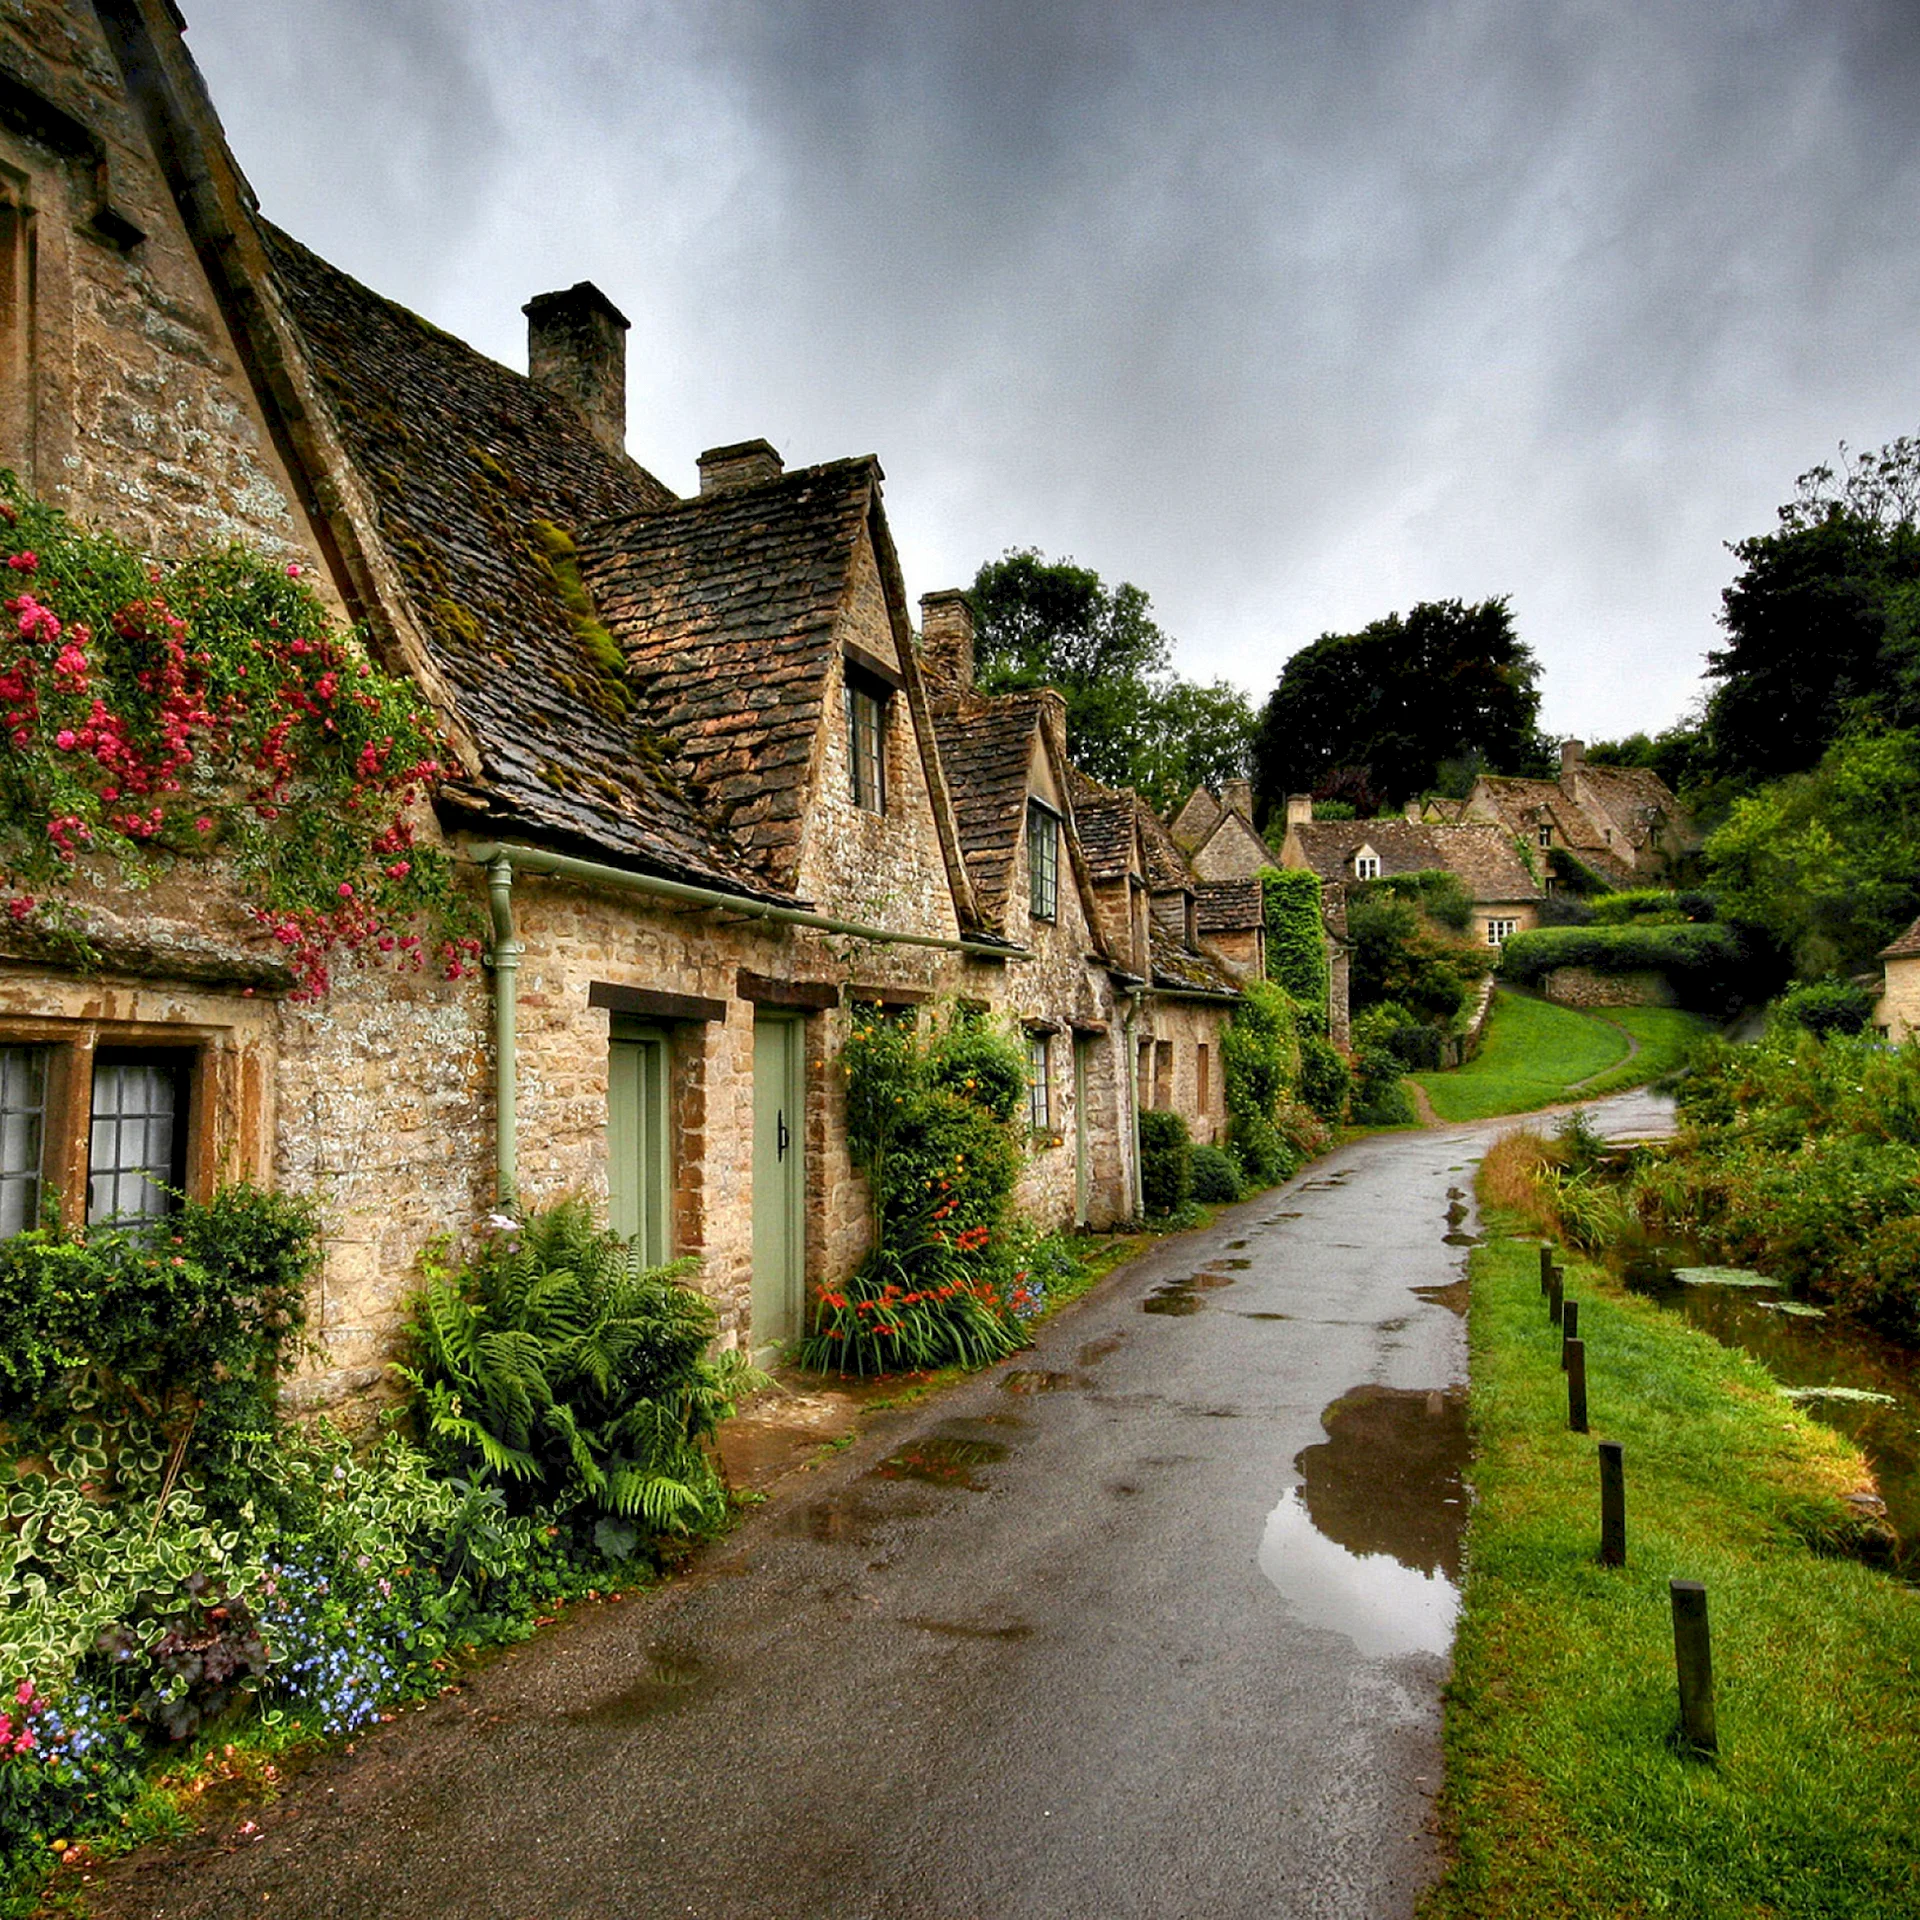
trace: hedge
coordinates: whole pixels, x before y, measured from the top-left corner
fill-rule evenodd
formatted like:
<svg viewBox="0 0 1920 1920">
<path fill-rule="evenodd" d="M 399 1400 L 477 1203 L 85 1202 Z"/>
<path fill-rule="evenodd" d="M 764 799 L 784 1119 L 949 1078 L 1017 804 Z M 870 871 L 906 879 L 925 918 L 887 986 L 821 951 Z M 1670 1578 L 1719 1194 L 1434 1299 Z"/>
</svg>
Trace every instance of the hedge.
<svg viewBox="0 0 1920 1920">
<path fill-rule="evenodd" d="M 1616 926 L 1542 928 L 1515 934 L 1503 944 L 1500 965 L 1501 977 L 1513 985 L 1538 988 L 1557 969 L 1579 968 L 1602 974 L 1654 971 L 1665 975 L 1683 1006 L 1718 1014 L 1741 1002 L 1755 969 L 1746 944 L 1734 929 L 1722 923 L 1675 925 L 1639 923 Z"/>
</svg>

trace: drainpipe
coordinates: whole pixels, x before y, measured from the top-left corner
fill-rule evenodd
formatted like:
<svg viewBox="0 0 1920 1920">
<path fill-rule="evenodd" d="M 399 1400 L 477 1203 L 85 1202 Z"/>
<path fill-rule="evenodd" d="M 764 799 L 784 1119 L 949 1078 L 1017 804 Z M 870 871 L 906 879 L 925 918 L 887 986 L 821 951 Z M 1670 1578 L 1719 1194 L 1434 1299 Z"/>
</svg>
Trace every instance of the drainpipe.
<svg viewBox="0 0 1920 1920">
<path fill-rule="evenodd" d="M 503 1212 L 513 1206 L 517 1191 L 517 977 L 524 946 L 516 939 L 512 904 L 513 862 L 504 851 L 497 851 L 487 863 L 490 904 L 494 938 L 490 959 L 494 974 L 496 1078 L 496 1200 Z"/>
<path fill-rule="evenodd" d="M 1137 989 L 1128 992 L 1127 1007 L 1122 1026 L 1125 1057 L 1121 1063 L 1132 1152 L 1131 1156 L 1130 1187 L 1135 1219 L 1144 1217 L 1144 1195 L 1138 1090 L 1137 1046 L 1135 1037 L 1136 1023 L 1143 1001 L 1143 993 Z"/>
</svg>

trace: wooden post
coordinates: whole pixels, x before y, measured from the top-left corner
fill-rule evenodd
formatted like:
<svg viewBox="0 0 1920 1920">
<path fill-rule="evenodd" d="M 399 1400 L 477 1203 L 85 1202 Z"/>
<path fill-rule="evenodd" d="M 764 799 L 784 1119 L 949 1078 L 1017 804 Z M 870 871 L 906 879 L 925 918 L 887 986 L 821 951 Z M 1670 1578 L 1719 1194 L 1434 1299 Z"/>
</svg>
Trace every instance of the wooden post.
<svg viewBox="0 0 1920 1920">
<path fill-rule="evenodd" d="M 1565 1343 L 1569 1409 L 1568 1422 L 1570 1431 L 1585 1433 L 1588 1429 L 1588 1418 L 1584 1342 L 1576 1338 Z"/>
<path fill-rule="evenodd" d="M 1553 1271 L 1548 1299 L 1549 1321 L 1556 1326 L 1561 1324 L 1564 1299 L 1564 1271 L 1556 1266 Z"/>
<path fill-rule="evenodd" d="M 1550 1292 L 1553 1264 L 1551 1247 L 1543 1242 L 1539 1249 L 1539 1265 L 1540 1292 L 1543 1298 Z"/>
<path fill-rule="evenodd" d="M 1623 1444 L 1616 1441 L 1598 1442 L 1601 1506 L 1600 1563 L 1609 1566 L 1624 1566 L 1626 1559 L 1626 1531 L 1624 1485 Z"/>
<path fill-rule="evenodd" d="M 1670 1589 L 1683 1740 L 1698 1753 L 1717 1753 L 1717 1737 L 1706 1591 L 1703 1582 L 1671 1578 Z"/>
<path fill-rule="evenodd" d="M 1561 1322 L 1563 1334 L 1563 1347 L 1561 1364 L 1563 1371 L 1567 1369 L 1567 1346 L 1578 1338 L 1578 1302 L 1574 1300 L 1565 1300 L 1562 1307 Z"/>
</svg>

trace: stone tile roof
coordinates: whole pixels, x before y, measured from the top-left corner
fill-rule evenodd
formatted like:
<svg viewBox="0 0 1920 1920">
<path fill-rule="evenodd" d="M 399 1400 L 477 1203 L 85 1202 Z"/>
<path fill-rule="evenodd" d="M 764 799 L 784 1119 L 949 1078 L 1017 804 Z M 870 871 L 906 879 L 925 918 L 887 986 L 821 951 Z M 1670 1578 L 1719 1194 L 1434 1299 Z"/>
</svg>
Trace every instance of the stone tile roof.
<svg viewBox="0 0 1920 1920">
<path fill-rule="evenodd" d="M 1402 818 L 1301 823 L 1290 829 L 1311 869 L 1327 882 L 1352 882 L 1354 855 L 1367 846 L 1379 857 L 1381 878 L 1440 868 L 1456 873 L 1475 900 L 1539 899 L 1543 890 L 1526 867 L 1507 831 L 1491 825 L 1455 826 L 1410 822 Z"/>
<path fill-rule="evenodd" d="M 1608 847 L 1603 831 L 1558 781 L 1511 776 L 1482 776 L 1476 784 L 1476 797 L 1483 799 L 1509 831 L 1531 843 L 1539 826 L 1549 821 L 1559 828 L 1560 838 L 1573 854 L 1615 881 L 1625 881 L 1631 872 L 1627 864 Z M 1581 779 L 1590 777 L 1591 769 L 1581 768 Z"/>
<path fill-rule="evenodd" d="M 1013 884 L 1013 865 L 1024 824 L 1032 756 L 1043 703 L 1038 695 L 1019 692 L 992 696 L 936 684 L 928 688 L 934 726 L 978 910 L 986 924 L 1002 930 Z"/>
<path fill-rule="evenodd" d="M 622 654 L 640 707 L 655 730 L 672 742 L 687 783 L 742 850 L 762 881 L 791 887 L 839 613 L 860 535 L 874 506 L 879 467 L 870 459 L 850 459 L 631 513 L 593 529 L 582 542 L 582 573 Z"/>
<path fill-rule="evenodd" d="M 1201 882 L 1197 889 L 1197 923 L 1201 934 L 1245 931 L 1259 928 L 1264 922 L 1263 889 L 1260 880 L 1250 878 Z"/>
<path fill-rule="evenodd" d="M 1070 794 L 1077 834 L 1093 881 L 1107 882 L 1122 879 L 1135 870 L 1136 821 L 1142 806 L 1135 794 L 1105 786 L 1075 767 L 1069 769 Z"/>
<path fill-rule="evenodd" d="M 1198 882 L 1184 854 L 1166 827 L 1149 806 L 1136 795 L 1129 795 L 1134 801 L 1146 863 L 1146 876 L 1150 890 L 1156 893 L 1177 890 L 1192 890 Z"/>
<path fill-rule="evenodd" d="M 1223 816 L 1225 810 L 1218 798 L 1203 785 L 1198 785 L 1169 821 L 1169 830 L 1178 845 L 1190 853 L 1199 848 Z"/>
<path fill-rule="evenodd" d="M 1150 930 L 1152 985 L 1157 989 L 1238 997 L 1241 983 L 1224 963 L 1211 954 L 1186 947 L 1172 932 L 1154 921 Z"/>
<path fill-rule="evenodd" d="M 1896 959 L 1920 956 L 1920 919 L 1918 919 L 1891 944 L 1880 950 L 1878 957 L 1882 959 Z"/>
<path fill-rule="evenodd" d="M 767 890 L 705 812 L 596 618 L 581 582 L 574 545 L 595 522 L 668 508 L 676 497 L 641 467 L 604 449 L 567 403 L 353 280 L 263 221 L 259 227 L 281 298 L 335 419 L 341 443 L 371 501 L 377 535 L 401 581 L 441 679 L 483 759 L 478 787 L 450 789 L 446 799 L 496 832 L 521 829 L 682 879 L 757 893 Z"/>
</svg>

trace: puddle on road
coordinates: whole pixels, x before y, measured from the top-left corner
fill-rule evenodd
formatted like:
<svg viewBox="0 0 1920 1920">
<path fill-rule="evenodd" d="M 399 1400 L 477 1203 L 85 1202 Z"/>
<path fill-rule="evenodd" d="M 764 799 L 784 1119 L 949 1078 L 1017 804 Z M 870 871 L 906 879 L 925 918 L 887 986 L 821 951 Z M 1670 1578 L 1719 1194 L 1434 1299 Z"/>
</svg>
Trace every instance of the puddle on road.
<svg viewBox="0 0 1920 1920">
<path fill-rule="evenodd" d="M 922 1617 L 903 1617 L 901 1624 L 948 1638 L 1014 1642 L 1026 1640 L 1032 1636 L 1033 1628 L 1026 1622 L 1017 1620 L 998 1625 L 987 1625 Z"/>
<path fill-rule="evenodd" d="M 1100 1336 L 1081 1345 L 1076 1356 L 1076 1364 L 1081 1367 L 1088 1367 L 1098 1364 L 1123 1345 L 1126 1337 L 1124 1333 L 1116 1331 Z"/>
<path fill-rule="evenodd" d="M 1449 1246 L 1470 1247 L 1481 1244 L 1481 1235 L 1457 1230 L 1447 1232 L 1441 1236 L 1442 1243 Z"/>
<path fill-rule="evenodd" d="M 1463 1473 L 1468 1451 L 1464 1390 L 1410 1391 L 1364 1384 L 1337 1401 L 1321 1415 L 1329 1438 L 1303 1450 L 1294 1461 L 1303 1483 L 1287 1491 L 1270 1515 L 1257 1557 L 1263 1573 L 1307 1624 L 1343 1633 L 1369 1658 L 1448 1652 L 1458 1605 L 1461 1536 L 1466 1509 Z"/>
<path fill-rule="evenodd" d="M 1229 1250 L 1238 1250 L 1246 1248 L 1250 1243 L 1245 1239 L 1237 1239 L 1227 1243 Z"/>
<path fill-rule="evenodd" d="M 567 1712 L 563 1717 L 574 1722 L 602 1726 L 633 1726 L 683 1706 L 713 1683 L 715 1672 L 697 1653 L 669 1647 L 651 1650 L 644 1674 L 637 1682 L 584 1708 Z"/>
<path fill-rule="evenodd" d="M 938 1430 L 904 1446 L 871 1468 L 870 1477 L 888 1480 L 909 1480 L 939 1486 L 981 1491 L 988 1483 L 980 1477 L 980 1469 L 1006 1459 L 1010 1450 L 1006 1443 Z"/>
<path fill-rule="evenodd" d="M 1085 1388 L 1089 1383 L 1084 1376 L 1073 1372 L 1032 1369 L 1022 1369 L 1008 1373 L 1001 1382 L 1001 1391 L 1017 1394 L 1028 1394 Z"/>
<path fill-rule="evenodd" d="M 1201 1312 L 1205 1303 L 1195 1295 L 1196 1278 L 1162 1284 L 1141 1302 L 1141 1310 L 1145 1313 L 1168 1316 L 1184 1316 Z"/>
<path fill-rule="evenodd" d="M 1468 1311 L 1470 1282 L 1464 1277 L 1447 1285 L 1416 1287 L 1410 1290 L 1421 1300 L 1444 1308 L 1448 1311 L 1464 1318 Z"/>
<path fill-rule="evenodd" d="M 1238 1316 L 1255 1321 L 1277 1322 L 1288 1320 L 1293 1317 L 1283 1312 L 1263 1311 L 1249 1311 L 1242 1310 Z"/>
</svg>

